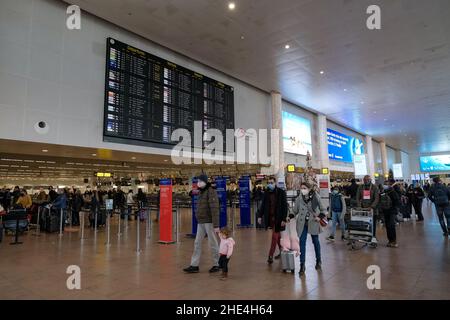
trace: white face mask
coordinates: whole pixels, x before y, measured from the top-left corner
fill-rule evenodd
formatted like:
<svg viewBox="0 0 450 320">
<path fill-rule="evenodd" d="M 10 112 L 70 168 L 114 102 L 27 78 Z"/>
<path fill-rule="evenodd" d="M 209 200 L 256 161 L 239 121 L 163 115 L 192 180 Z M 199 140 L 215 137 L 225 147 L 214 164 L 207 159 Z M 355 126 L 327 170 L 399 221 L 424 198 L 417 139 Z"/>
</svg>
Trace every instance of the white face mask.
<svg viewBox="0 0 450 320">
<path fill-rule="evenodd" d="M 197 186 L 202 189 L 206 186 L 206 183 L 203 181 L 198 181 Z"/>
<path fill-rule="evenodd" d="M 301 189 L 301 193 L 305 196 L 309 194 L 309 190 L 307 189 Z"/>
</svg>

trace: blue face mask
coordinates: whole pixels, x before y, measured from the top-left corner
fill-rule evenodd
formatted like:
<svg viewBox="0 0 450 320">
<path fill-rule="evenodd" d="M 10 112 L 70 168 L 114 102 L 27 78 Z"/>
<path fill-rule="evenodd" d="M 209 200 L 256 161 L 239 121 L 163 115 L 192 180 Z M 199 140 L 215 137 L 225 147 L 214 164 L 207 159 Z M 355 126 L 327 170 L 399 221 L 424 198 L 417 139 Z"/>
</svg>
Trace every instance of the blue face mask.
<svg viewBox="0 0 450 320">
<path fill-rule="evenodd" d="M 340 191 L 336 190 L 331 191 L 334 193 L 332 194 L 338 194 L 338 192 Z"/>
<path fill-rule="evenodd" d="M 267 185 L 268 189 L 271 191 L 273 191 L 275 188 L 274 184 L 271 184 L 271 183 Z"/>
</svg>

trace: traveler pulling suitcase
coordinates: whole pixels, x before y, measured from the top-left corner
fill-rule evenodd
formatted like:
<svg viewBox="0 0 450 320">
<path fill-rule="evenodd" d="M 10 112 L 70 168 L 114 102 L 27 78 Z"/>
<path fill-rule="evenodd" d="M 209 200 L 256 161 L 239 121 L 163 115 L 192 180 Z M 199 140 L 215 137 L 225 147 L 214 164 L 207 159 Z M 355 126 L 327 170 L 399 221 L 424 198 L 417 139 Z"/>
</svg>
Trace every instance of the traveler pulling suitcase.
<svg viewBox="0 0 450 320">
<path fill-rule="evenodd" d="M 295 271 L 295 255 L 294 251 L 282 251 L 281 254 L 281 259 L 282 271 L 284 272 L 291 271 L 293 274 Z"/>
<path fill-rule="evenodd" d="M 49 206 L 47 206 L 43 208 L 40 225 L 41 230 L 43 230 L 46 232 L 51 233 L 56 232 L 60 230 L 60 214 L 61 214 L 59 209 L 56 209 Z M 63 231 L 64 229 L 64 222 L 62 225 Z"/>
</svg>

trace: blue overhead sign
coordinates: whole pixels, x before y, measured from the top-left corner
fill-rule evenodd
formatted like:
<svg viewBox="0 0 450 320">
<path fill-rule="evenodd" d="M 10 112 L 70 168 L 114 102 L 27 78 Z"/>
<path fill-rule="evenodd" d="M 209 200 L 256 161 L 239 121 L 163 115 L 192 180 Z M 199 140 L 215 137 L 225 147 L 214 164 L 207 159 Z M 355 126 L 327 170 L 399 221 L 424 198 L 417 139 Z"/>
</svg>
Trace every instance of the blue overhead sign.
<svg viewBox="0 0 450 320">
<path fill-rule="evenodd" d="M 421 171 L 426 172 L 448 171 L 450 171 L 450 154 L 445 155 L 423 156 L 420 157 L 420 163 Z"/>
<path fill-rule="evenodd" d="M 329 155 L 329 159 L 346 162 L 353 162 L 353 155 L 360 155 L 364 154 L 364 144 L 360 139 L 346 135 L 331 129 L 327 129 L 328 151 Z"/>
</svg>

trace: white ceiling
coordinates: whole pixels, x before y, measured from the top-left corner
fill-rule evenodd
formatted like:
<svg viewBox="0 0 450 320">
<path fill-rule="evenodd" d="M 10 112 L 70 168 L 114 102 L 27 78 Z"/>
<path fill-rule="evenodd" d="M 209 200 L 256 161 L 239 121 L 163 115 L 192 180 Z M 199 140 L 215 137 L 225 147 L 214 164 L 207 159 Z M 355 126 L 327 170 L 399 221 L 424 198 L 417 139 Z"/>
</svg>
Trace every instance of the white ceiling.
<svg viewBox="0 0 450 320">
<path fill-rule="evenodd" d="M 405 151 L 442 152 L 450 149 L 450 0 L 236 0 L 236 9 L 229 12 L 226 0 L 73 0 L 68 2 L 79 5 L 82 9 L 253 85 L 266 91 L 279 90 L 284 99 L 324 114 L 331 119 L 363 133 L 369 134 Z M 373 3 L 381 6 L 382 30 L 368 30 L 366 26 L 366 8 Z M 291 45 L 288 51 L 283 47 L 287 44 Z"/>
</svg>

